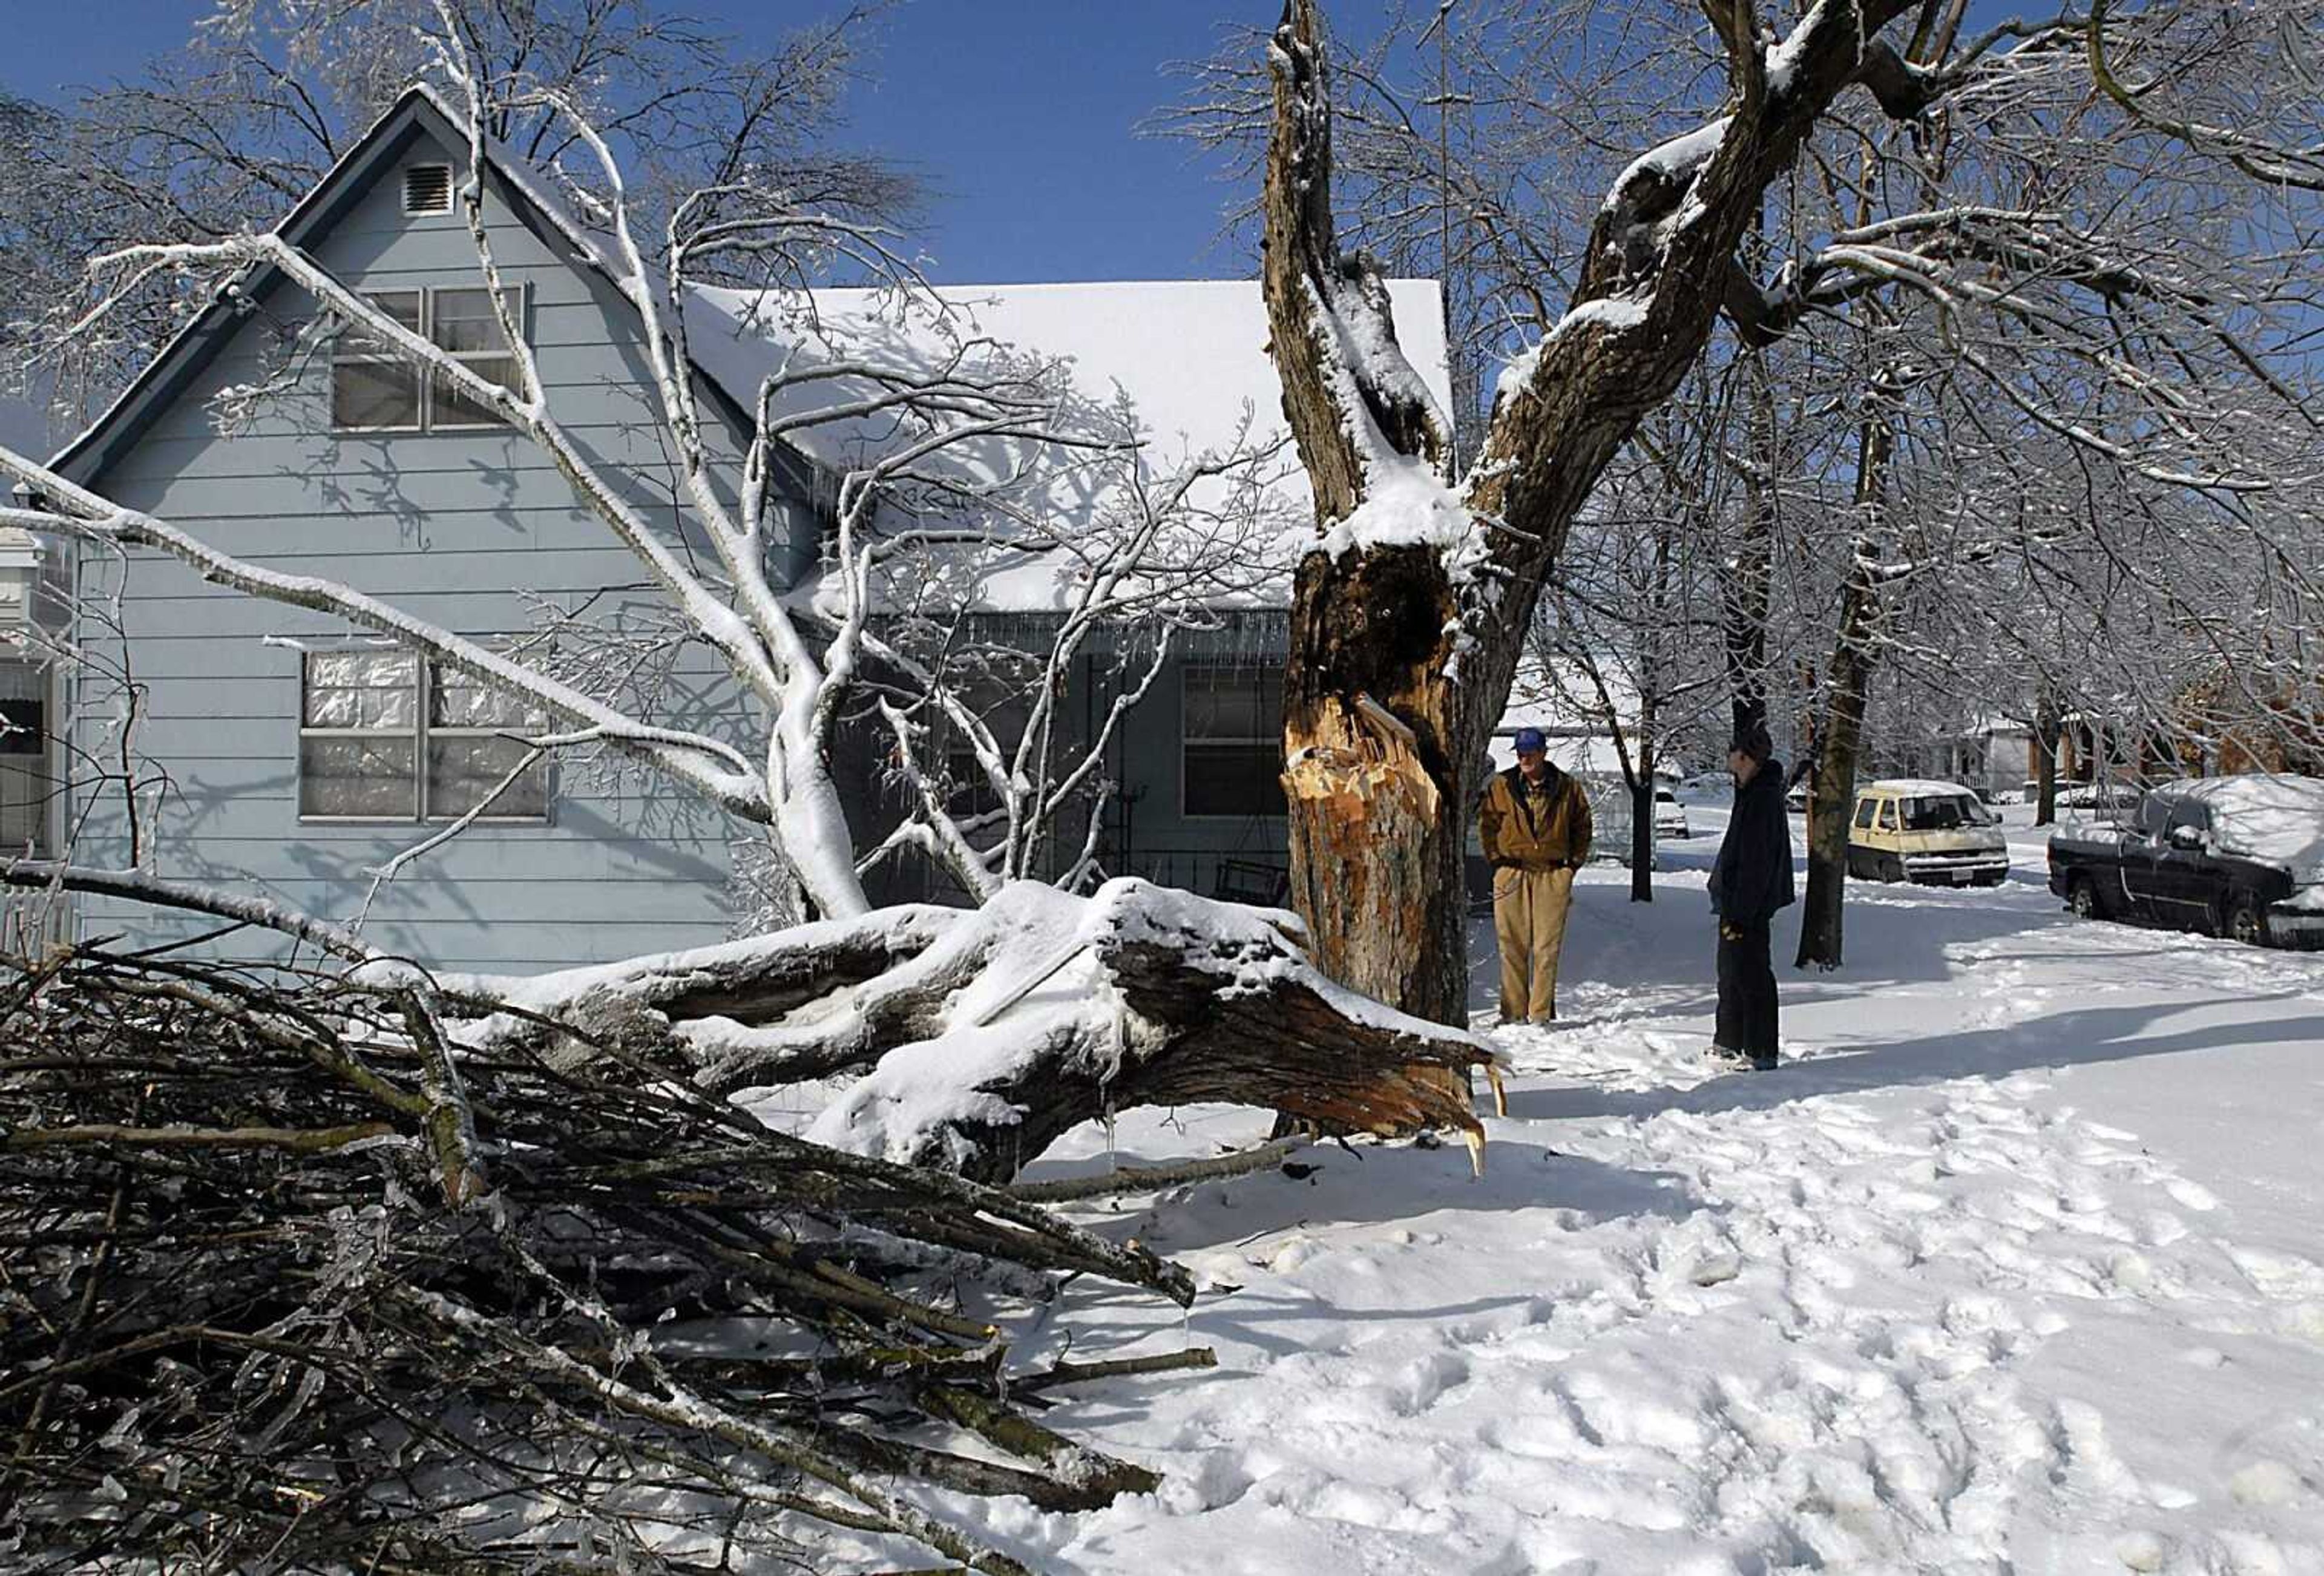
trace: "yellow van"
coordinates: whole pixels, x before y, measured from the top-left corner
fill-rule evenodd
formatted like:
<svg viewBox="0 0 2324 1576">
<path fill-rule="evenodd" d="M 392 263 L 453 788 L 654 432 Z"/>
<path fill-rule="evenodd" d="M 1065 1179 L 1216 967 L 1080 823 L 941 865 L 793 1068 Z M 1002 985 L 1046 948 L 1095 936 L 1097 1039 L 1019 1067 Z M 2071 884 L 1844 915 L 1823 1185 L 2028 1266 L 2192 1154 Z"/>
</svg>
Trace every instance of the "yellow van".
<svg viewBox="0 0 2324 1576">
<path fill-rule="evenodd" d="M 1922 779 L 1886 779 L 1858 786 L 1850 825 L 1848 853 L 1848 873 L 1854 878 L 1939 885 L 1998 886 L 2006 877 L 2010 860 L 1999 820 L 1969 788 L 1956 783 Z"/>
</svg>

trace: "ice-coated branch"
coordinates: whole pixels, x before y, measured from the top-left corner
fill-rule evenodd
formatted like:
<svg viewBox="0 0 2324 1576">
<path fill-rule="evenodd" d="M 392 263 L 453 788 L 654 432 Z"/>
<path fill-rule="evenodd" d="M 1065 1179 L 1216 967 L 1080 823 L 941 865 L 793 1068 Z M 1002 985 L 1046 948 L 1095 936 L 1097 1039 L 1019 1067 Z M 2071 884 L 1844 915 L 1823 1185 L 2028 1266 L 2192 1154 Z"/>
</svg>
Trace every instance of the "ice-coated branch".
<svg viewBox="0 0 2324 1576">
<path fill-rule="evenodd" d="M 2160 113 L 2152 102 L 2170 77 L 2166 72 L 2141 88 L 2125 83 L 2107 53 L 2107 32 L 2112 0 L 2092 0 L 2083 29 L 2089 73 L 2102 93 L 2137 126 L 2175 139 L 2198 152 L 2221 155 L 2245 174 L 2269 186 L 2324 192 L 2324 142 L 2301 145 L 2273 141 L 2233 127 Z M 2304 107 L 2312 115 L 2316 106 L 2312 101 Z"/>
<path fill-rule="evenodd" d="M 321 577 L 288 575 L 243 561 L 152 516 L 110 503 L 15 453 L 0 447 L 0 470 L 59 506 L 58 513 L 0 510 L 0 521 L 119 544 L 148 547 L 168 553 L 212 581 L 266 600 L 335 615 L 358 627 L 384 634 L 485 684 L 521 696 L 593 733 L 622 752 L 669 773 L 737 816 L 764 824 L 772 815 L 766 788 L 721 741 L 667 730 L 642 728 L 614 709 L 475 641 L 460 637 L 370 595 Z"/>
<path fill-rule="evenodd" d="M 269 929 L 314 945 L 348 963 L 373 962 L 377 954 L 356 933 L 266 899 L 247 896 L 211 885 L 175 880 L 136 870 L 109 870 L 45 860 L 15 859 L 0 865 L 0 882 L 12 887 L 69 890 L 118 898 L 202 914 Z"/>
</svg>

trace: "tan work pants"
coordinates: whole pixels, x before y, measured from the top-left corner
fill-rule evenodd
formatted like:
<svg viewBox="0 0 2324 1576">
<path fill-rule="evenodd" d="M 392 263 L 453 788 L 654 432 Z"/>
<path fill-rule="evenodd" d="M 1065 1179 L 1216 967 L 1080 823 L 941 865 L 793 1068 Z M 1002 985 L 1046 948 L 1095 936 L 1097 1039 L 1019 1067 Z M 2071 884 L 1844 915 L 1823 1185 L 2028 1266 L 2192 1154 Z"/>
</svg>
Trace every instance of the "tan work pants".
<svg viewBox="0 0 2324 1576">
<path fill-rule="evenodd" d="M 1543 1022 L 1554 1018 L 1560 955 L 1574 873 L 1571 869 L 1526 870 L 1501 866 L 1493 871 L 1494 918 L 1501 964 L 1500 1010 L 1504 1022 Z"/>
</svg>

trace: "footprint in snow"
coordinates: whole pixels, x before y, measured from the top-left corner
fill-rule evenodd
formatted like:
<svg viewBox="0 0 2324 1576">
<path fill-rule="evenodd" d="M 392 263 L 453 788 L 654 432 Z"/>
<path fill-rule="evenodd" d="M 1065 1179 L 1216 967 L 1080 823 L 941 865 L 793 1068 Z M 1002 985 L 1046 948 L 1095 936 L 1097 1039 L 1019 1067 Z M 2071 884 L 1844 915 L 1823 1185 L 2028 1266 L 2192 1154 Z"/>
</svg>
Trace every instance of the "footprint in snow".
<svg viewBox="0 0 2324 1576">
<path fill-rule="evenodd" d="M 2273 1506 L 2287 1504 L 2302 1493 L 2304 1486 L 2297 1472 L 2281 1461 L 2264 1459 L 2252 1462 L 2238 1470 L 2229 1479 L 2229 1491 L 2238 1503 L 2248 1506 Z"/>
<path fill-rule="evenodd" d="M 2165 1189 L 2181 1206 L 2198 1212 L 2209 1212 L 2218 1208 L 2218 1201 L 2213 1193 L 2198 1184 L 2182 1178 L 2171 1178 L 2164 1183 Z"/>
<path fill-rule="evenodd" d="M 1436 1353 L 1419 1359 L 1406 1368 L 1391 1390 L 1391 1410 L 1398 1416 L 1410 1418 L 1430 1408 L 1444 1393 L 1468 1383 L 1471 1370 L 1467 1360 L 1450 1353 Z"/>
</svg>

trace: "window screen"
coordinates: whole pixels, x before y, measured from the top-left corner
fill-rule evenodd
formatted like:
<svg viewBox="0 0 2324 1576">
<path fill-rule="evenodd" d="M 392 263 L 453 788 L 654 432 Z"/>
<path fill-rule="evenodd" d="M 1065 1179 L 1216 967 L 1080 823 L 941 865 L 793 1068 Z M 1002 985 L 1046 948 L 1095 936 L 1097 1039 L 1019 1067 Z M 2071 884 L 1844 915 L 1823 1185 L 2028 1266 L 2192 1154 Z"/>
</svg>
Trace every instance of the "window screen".
<svg viewBox="0 0 2324 1576">
<path fill-rule="evenodd" d="M 457 392 L 443 376 L 423 379 L 419 369 L 400 359 L 390 346 L 352 325 L 342 330 L 333 354 L 332 426 L 341 431 L 453 430 L 504 425 L 497 413 Z M 441 346 L 483 380 L 513 390 L 519 382 L 518 363 L 493 312 L 491 291 L 479 287 L 371 292 L 365 298 L 389 313 L 400 326 Z M 504 291 L 512 320 L 522 325 L 522 291 Z"/>
<path fill-rule="evenodd" d="M 490 290 L 478 289 L 438 289 L 430 292 L 430 338 L 483 380 L 513 391 L 519 381 L 517 363 L 495 316 Z M 439 378 L 433 388 L 429 425 L 436 428 L 503 425 L 502 419 L 493 411 L 464 397 Z M 505 293 L 512 319 L 521 325 L 521 300 L 514 290 Z"/>
<path fill-rule="evenodd" d="M 332 426 L 339 430 L 408 430 L 420 428 L 422 418 L 419 371 L 397 358 L 390 347 L 351 324 L 341 331 L 333 353 Z M 365 298 L 402 327 L 416 334 L 421 331 L 424 293 L 416 290 L 370 293 Z"/>
</svg>

